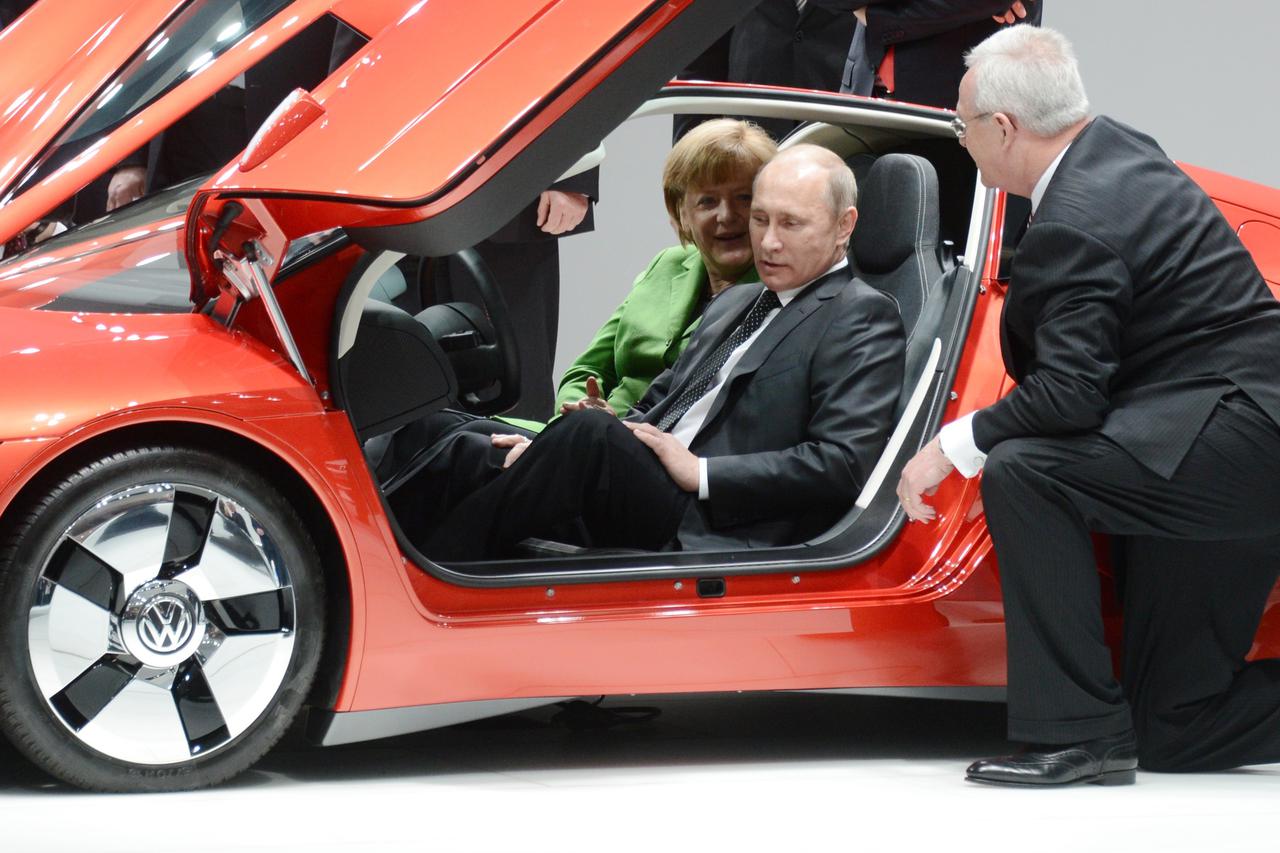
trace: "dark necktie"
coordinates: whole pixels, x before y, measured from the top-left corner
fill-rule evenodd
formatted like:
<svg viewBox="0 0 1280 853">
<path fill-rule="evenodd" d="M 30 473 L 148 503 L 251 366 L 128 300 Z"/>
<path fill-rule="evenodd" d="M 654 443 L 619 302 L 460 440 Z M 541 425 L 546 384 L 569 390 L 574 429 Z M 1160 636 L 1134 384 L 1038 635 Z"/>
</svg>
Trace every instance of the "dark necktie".
<svg viewBox="0 0 1280 853">
<path fill-rule="evenodd" d="M 696 370 L 678 397 L 656 425 L 661 431 L 668 431 L 705 394 L 715 376 L 724 365 L 733 351 L 758 330 L 767 315 L 781 305 L 777 294 L 766 288 L 735 330 L 710 354 Z"/>
</svg>

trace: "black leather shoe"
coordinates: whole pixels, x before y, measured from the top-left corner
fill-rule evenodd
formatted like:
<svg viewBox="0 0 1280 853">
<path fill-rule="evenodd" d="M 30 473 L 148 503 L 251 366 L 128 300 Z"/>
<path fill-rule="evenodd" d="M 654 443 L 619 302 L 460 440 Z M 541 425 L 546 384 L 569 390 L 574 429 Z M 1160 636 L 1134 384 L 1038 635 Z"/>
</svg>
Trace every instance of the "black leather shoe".
<svg viewBox="0 0 1280 853">
<path fill-rule="evenodd" d="M 1079 783 L 1110 785 L 1134 784 L 1138 762 L 1136 737 L 1130 732 L 1077 744 L 1036 746 L 1018 754 L 973 762 L 966 771 L 966 780 L 988 784 L 1027 786 L 1061 786 Z"/>
</svg>

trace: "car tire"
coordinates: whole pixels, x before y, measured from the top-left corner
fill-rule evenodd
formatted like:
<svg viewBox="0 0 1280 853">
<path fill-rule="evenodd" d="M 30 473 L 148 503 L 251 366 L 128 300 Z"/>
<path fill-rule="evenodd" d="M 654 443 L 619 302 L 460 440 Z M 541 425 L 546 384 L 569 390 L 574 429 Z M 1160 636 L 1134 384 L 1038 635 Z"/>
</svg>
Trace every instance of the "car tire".
<svg viewBox="0 0 1280 853">
<path fill-rule="evenodd" d="M 285 733 L 304 701 L 317 670 L 324 628 L 323 571 L 309 534 L 287 499 L 265 477 L 244 465 L 202 449 L 155 446 L 116 452 L 82 467 L 27 504 L 11 508 L 0 541 L 0 727 L 18 750 L 49 774 L 79 787 L 107 791 L 176 791 L 218 784 L 249 768 Z"/>
</svg>

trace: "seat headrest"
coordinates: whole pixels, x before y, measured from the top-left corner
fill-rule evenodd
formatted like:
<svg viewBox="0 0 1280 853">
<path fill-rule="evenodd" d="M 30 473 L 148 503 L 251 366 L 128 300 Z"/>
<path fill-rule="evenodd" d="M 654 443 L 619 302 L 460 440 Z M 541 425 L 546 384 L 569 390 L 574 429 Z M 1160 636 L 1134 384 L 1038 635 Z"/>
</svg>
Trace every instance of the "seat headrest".
<svg viewBox="0 0 1280 853">
<path fill-rule="evenodd" d="M 920 247 L 931 249 L 937 246 L 939 238 L 939 207 L 937 174 L 932 164 L 920 156 L 890 152 L 877 158 L 859 189 L 859 215 L 852 239 L 851 253 L 857 270 L 872 274 L 889 272 L 899 267 Z"/>
<path fill-rule="evenodd" d="M 442 407 L 456 394 L 456 381 L 440 346 L 421 323 L 400 308 L 372 299 L 363 306 L 355 346 L 338 361 L 346 405 L 358 435 L 363 440 L 394 429 L 424 414 Z"/>
</svg>

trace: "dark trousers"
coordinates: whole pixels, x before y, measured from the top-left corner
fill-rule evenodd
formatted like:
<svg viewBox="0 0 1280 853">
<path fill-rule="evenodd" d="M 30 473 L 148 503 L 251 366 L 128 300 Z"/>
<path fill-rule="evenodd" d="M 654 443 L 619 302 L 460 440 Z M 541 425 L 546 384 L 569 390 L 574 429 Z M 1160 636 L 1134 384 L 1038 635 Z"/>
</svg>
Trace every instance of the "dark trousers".
<svg viewBox="0 0 1280 853">
<path fill-rule="evenodd" d="M 481 473 L 467 495 L 452 508 L 422 550 L 433 559 L 451 561 L 487 559 L 510 554 L 516 544 L 525 538 L 554 535 L 556 531 L 581 522 L 589 533 L 591 546 L 658 550 L 672 544 L 691 495 L 675 485 L 652 451 L 612 414 L 589 410 L 572 413 L 549 424 L 512 467 L 490 477 L 483 464 L 461 466 Z M 458 444 L 458 451 L 480 455 L 482 449 L 469 440 Z"/>
<path fill-rule="evenodd" d="M 1280 430 L 1240 391 L 1223 398 L 1173 477 L 1166 480 L 1140 465 L 1113 441 L 1095 432 L 1071 437 L 1013 439 L 996 445 L 987 459 L 981 484 L 986 513 L 999 561 L 1007 619 L 1009 738 L 1036 743 L 1070 743 L 1137 729 L 1141 766 L 1158 770 L 1212 770 L 1280 760 L 1280 660 L 1244 662 L 1280 566 Z M 1119 536 L 1123 582 L 1123 689 L 1113 676 L 1112 659 L 1103 635 L 1099 583 L 1090 531 Z"/>
</svg>

